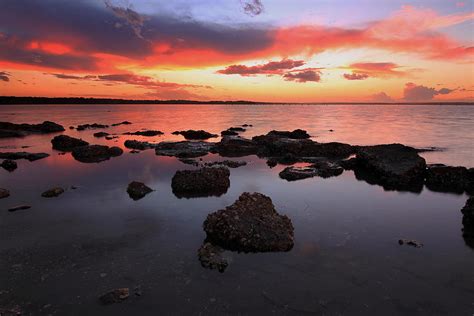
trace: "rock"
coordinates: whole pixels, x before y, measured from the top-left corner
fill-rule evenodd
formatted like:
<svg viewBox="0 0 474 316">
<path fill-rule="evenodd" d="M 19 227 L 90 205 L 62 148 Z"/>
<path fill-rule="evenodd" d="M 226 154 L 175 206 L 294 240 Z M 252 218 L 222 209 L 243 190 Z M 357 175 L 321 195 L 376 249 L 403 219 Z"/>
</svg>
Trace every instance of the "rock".
<svg viewBox="0 0 474 316">
<path fill-rule="evenodd" d="M 14 160 L 25 159 L 31 161 L 33 161 L 49 157 L 49 154 L 43 153 L 38 153 L 18 152 L 0 152 L 0 159 L 5 159 Z"/>
<path fill-rule="evenodd" d="M 357 166 L 357 159 L 355 158 L 349 158 L 351 159 L 342 160 L 338 161 L 338 164 L 346 170 L 354 170 Z"/>
<path fill-rule="evenodd" d="M 401 239 L 398 241 L 399 245 L 404 245 L 404 244 L 418 248 L 422 248 L 423 246 L 423 244 L 415 240 L 403 239 Z"/>
<path fill-rule="evenodd" d="M 319 161 L 311 165 L 311 167 L 315 169 L 317 174 L 317 176 L 324 178 L 336 177 L 342 174 L 344 170 L 339 164 L 333 162 L 325 161 Z"/>
<path fill-rule="evenodd" d="M 16 162 L 12 160 L 6 159 L 0 165 L 1 167 L 10 172 L 14 171 L 18 167 Z"/>
<path fill-rule="evenodd" d="M 10 192 L 8 190 L 1 188 L 0 189 L 0 199 L 6 198 L 10 196 Z"/>
<path fill-rule="evenodd" d="M 294 229 L 291 221 L 287 216 L 278 214 L 270 198 L 260 193 L 246 193 L 241 195 L 237 201 L 233 204 L 222 210 L 209 214 L 203 224 L 204 230 L 207 234 L 207 238 L 212 244 L 220 246 L 225 249 L 246 252 L 265 252 L 288 251 L 292 249 L 294 242 Z"/>
<path fill-rule="evenodd" d="M 276 159 L 272 158 L 268 159 L 266 163 L 270 168 L 275 168 L 273 167 L 277 166 L 278 162 Z"/>
<path fill-rule="evenodd" d="M 119 156 L 123 154 L 123 150 L 118 147 L 111 147 L 100 145 L 87 145 L 89 146 L 76 147 L 72 152 L 72 156 L 77 160 L 84 163 L 93 163 L 105 161 L 110 159 L 110 158 Z"/>
<path fill-rule="evenodd" d="M 42 193 L 41 196 L 47 198 L 57 197 L 58 196 L 65 192 L 63 188 L 59 187 L 55 187 L 55 188 L 50 189 Z"/>
<path fill-rule="evenodd" d="M 237 136 L 226 136 L 221 139 L 221 141 L 217 143 L 215 148 L 216 152 L 220 155 L 224 157 L 240 157 L 257 154 L 258 148 L 256 144 L 252 140 Z"/>
<path fill-rule="evenodd" d="M 165 156 L 173 156 L 181 158 L 194 158 L 204 156 L 208 154 L 214 147 L 214 144 L 200 141 L 196 142 L 186 141 L 180 142 L 161 142 L 156 145 L 155 149 L 156 155 Z"/>
<path fill-rule="evenodd" d="M 294 181 L 308 178 L 318 176 L 324 178 L 334 177 L 342 174 L 344 170 L 342 167 L 335 163 L 327 161 L 321 161 L 313 164 L 309 166 L 303 167 L 288 167 L 279 173 L 280 178 L 284 179 L 288 181 Z"/>
<path fill-rule="evenodd" d="M 468 244 L 470 245 L 474 245 L 474 197 L 470 197 L 461 211 L 463 215 L 462 223 L 463 225 L 463 236 Z"/>
<path fill-rule="evenodd" d="M 362 171 L 359 175 L 359 177 L 370 183 L 382 185 L 386 190 L 406 190 L 418 192 L 422 190 L 423 182 L 426 169 L 426 160 L 419 156 L 417 152 L 414 148 L 398 144 L 390 144 L 388 145 L 380 145 L 363 147 L 359 149 L 356 158 L 357 158 L 356 177 L 358 171 Z"/>
<path fill-rule="evenodd" d="M 62 151 L 72 151 L 74 148 L 89 145 L 89 143 L 81 139 L 79 139 L 65 135 L 60 135 L 55 137 L 51 140 L 51 141 L 53 149 L 59 150 Z"/>
<path fill-rule="evenodd" d="M 148 142 L 143 142 L 135 140 L 127 140 L 124 142 L 124 146 L 130 149 L 145 150 L 155 148 L 157 144 L 153 144 Z"/>
<path fill-rule="evenodd" d="M 278 131 L 274 130 L 270 131 L 267 135 L 275 136 L 280 137 L 288 138 L 293 139 L 306 139 L 311 137 L 305 130 L 297 129 L 293 131 Z"/>
<path fill-rule="evenodd" d="M 16 211 L 29 209 L 32 207 L 28 205 L 18 205 L 20 206 L 16 206 L 8 209 L 9 212 L 14 212 Z"/>
<path fill-rule="evenodd" d="M 199 166 L 199 162 L 193 159 L 187 158 L 179 158 L 178 160 L 183 163 L 188 165 Z"/>
<path fill-rule="evenodd" d="M 71 130 L 74 130 L 76 128 L 73 126 L 69 126 L 70 131 Z"/>
<path fill-rule="evenodd" d="M 128 185 L 127 192 L 132 199 L 136 201 L 142 198 L 149 193 L 153 191 L 153 190 L 144 184 L 140 182 L 133 181 Z"/>
<path fill-rule="evenodd" d="M 112 124 L 111 126 L 127 125 L 131 125 L 132 123 L 128 121 L 122 121 L 124 122 L 116 123 Z"/>
<path fill-rule="evenodd" d="M 107 140 L 111 140 L 119 138 L 119 136 L 105 136 L 106 141 Z"/>
<path fill-rule="evenodd" d="M 125 300 L 129 297 L 129 288 L 117 288 L 119 289 L 114 289 L 104 294 L 99 297 L 100 302 L 105 305 L 108 305 L 121 302 Z"/>
<path fill-rule="evenodd" d="M 227 192 L 230 185 L 230 173 L 228 169 L 223 167 L 206 167 L 196 170 L 189 170 L 177 171 L 173 177 L 171 186 L 174 194 L 179 198 L 184 197 L 188 198 L 193 197 L 219 196 Z"/>
<path fill-rule="evenodd" d="M 132 150 L 128 153 L 134 154 L 138 154 L 142 151 L 136 150 Z"/>
<path fill-rule="evenodd" d="M 240 126 L 244 127 L 251 127 L 254 125 L 248 124 L 244 124 Z"/>
<path fill-rule="evenodd" d="M 209 133 L 209 132 L 202 130 L 188 130 L 186 131 L 177 131 L 172 133 L 175 135 L 180 135 L 184 136 L 185 139 L 190 140 L 204 140 L 206 139 L 218 137 L 218 135 Z"/>
<path fill-rule="evenodd" d="M 465 191 L 469 191 L 470 187 L 474 187 L 474 178 L 472 178 L 470 173 L 468 169 L 464 167 L 455 167 L 439 164 L 429 165 L 426 172 L 425 184 L 427 188 L 433 191 L 446 192 L 462 193 Z"/>
<path fill-rule="evenodd" d="M 224 272 L 228 265 L 228 263 L 226 259 L 222 257 L 223 249 L 218 246 L 215 246 L 210 243 L 206 242 L 199 248 L 198 253 L 198 257 L 201 264 L 204 268 L 212 269 L 216 269 L 220 272 Z"/>
<path fill-rule="evenodd" d="M 32 134 L 43 134 L 60 132 L 65 130 L 64 127 L 56 123 L 48 121 L 44 121 L 43 123 L 39 124 L 18 124 L 7 122 L 0 122 L 0 138 L 17 137 L 21 137 L 26 136 Z"/>
<path fill-rule="evenodd" d="M 238 134 L 237 132 L 228 130 L 223 130 L 225 131 L 221 131 L 221 136 L 237 136 Z"/>
<path fill-rule="evenodd" d="M 95 123 L 92 124 L 88 124 L 78 125 L 78 127 L 76 129 L 79 131 L 81 131 L 89 129 L 102 129 L 110 127 L 107 125 Z"/>
<path fill-rule="evenodd" d="M 123 134 L 126 135 L 136 135 L 150 137 L 159 135 L 163 135 L 164 133 L 160 131 L 154 130 L 147 130 L 145 131 L 128 132 Z"/>
<path fill-rule="evenodd" d="M 110 134 L 106 132 L 96 132 L 98 133 L 94 133 L 93 136 L 97 138 L 103 138 L 109 136 Z"/>
<path fill-rule="evenodd" d="M 231 168 L 236 168 L 247 165 L 247 162 L 243 161 L 237 161 L 225 160 L 223 161 L 219 161 L 206 163 L 205 165 L 209 167 L 216 166 L 225 166 Z"/>
</svg>

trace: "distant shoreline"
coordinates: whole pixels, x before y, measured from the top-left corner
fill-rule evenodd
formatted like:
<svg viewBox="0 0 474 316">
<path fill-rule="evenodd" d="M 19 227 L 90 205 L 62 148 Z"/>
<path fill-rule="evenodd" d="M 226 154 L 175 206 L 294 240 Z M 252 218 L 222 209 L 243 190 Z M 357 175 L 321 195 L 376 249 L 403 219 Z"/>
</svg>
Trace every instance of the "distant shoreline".
<svg viewBox="0 0 474 316">
<path fill-rule="evenodd" d="M 186 104 L 204 105 L 208 104 L 225 105 L 288 105 L 292 104 L 309 105 L 388 105 L 474 105 L 474 102 L 392 102 L 388 103 L 380 102 L 259 102 L 243 100 L 231 101 L 206 101 L 184 100 L 134 100 L 126 99 L 104 98 L 65 97 L 26 97 L 4 96 L 0 96 L 0 105 L 22 105 L 35 104 L 39 105 L 58 104 L 100 104 L 104 105 L 131 104 Z"/>
</svg>

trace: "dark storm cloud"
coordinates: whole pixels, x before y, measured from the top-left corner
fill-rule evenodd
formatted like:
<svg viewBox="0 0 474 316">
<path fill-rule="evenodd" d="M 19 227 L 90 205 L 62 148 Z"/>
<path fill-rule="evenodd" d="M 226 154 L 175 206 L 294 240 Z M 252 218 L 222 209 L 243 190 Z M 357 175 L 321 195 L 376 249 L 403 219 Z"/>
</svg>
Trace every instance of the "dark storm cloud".
<svg viewBox="0 0 474 316">
<path fill-rule="evenodd" d="M 104 0 L 106 7 L 110 9 L 117 17 L 121 18 L 126 21 L 128 25 L 132 28 L 134 32 L 138 37 L 143 39 L 141 32 L 145 19 L 145 17 L 139 14 L 131 8 L 131 6 L 124 7 L 116 6 L 113 4 L 111 0 Z M 116 26 L 117 28 L 117 23 Z"/>
<path fill-rule="evenodd" d="M 6 72 L 0 71 L 0 81 L 9 82 L 10 80 L 10 74 Z"/>
</svg>

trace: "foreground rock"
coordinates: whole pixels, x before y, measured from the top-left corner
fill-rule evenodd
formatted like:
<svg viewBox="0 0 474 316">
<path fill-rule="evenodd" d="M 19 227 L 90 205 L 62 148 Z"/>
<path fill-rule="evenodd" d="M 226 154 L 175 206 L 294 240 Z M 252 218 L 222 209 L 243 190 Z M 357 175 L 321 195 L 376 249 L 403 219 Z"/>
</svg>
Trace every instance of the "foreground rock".
<svg viewBox="0 0 474 316">
<path fill-rule="evenodd" d="M 34 161 L 48 157 L 49 157 L 49 154 L 45 153 L 38 153 L 18 152 L 0 152 L 0 159 L 4 159 L 15 160 L 25 159 L 29 161 Z"/>
<path fill-rule="evenodd" d="M 218 137 L 218 135 L 217 134 L 213 134 L 203 130 L 188 130 L 184 131 L 178 131 L 171 133 L 175 135 L 180 135 L 184 136 L 185 139 L 190 140 L 206 140 L 206 139 Z"/>
<path fill-rule="evenodd" d="M 57 197 L 65 192 L 66 191 L 62 188 L 60 187 L 57 187 L 50 189 L 42 193 L 41 196 L 47 198 Z"/>
<path fill-rule="evenodd" d="M 162 142 L 155 146 L 155 150 L 157 155 L 166 156 L 174 156 L 180 158 L 194 158 L 204 156 L 208 154 L 214 148 L 214 144 L 200 141 L 196 142 L 186 141 L 180 142 Z"/>
<path fill-rule="evenodd" d="M 138 150 L 145 150 L 155 148 L 157 144 L 153 144 L 148 142 L 143 142 L 135 140 L 127 140 L 123 143 L 126 148 Z"/>
<path fill-rule="evenodd" d="M 342 174 L 344 170 L 341 166 L 335 163 L 327 161 L 321 161 L 313 164 L 309 166 L 303 167 L 295 167 L 291 166 L 286 168 L 279 174 L 280 178 L 284 179 L 288 181 L 294 181 L 314 177 L 318 176 L 319 177 L 326 178 L 338 176 Z"/>
<path fill-rule="evenodd" d="M 110 159 L 110 158 L 119 156 L 123 154 L 123 150 L 118 147 L 111 147 L 100 145 L 89 145 L 75 148 L 72 152 L 72 156 L 77 160 L 84 163 L 95 163 L 105 161 Z"/>
<path fill-rule="evenodd" d="M 356 158 L 355 169 L 357 177 L 371 183 L 382 185 L 386 190 L 395 190 L 422 191 L 424 177 L 426 169 L 426 160 L 419 156 L 417 151 L 413 148 L 399 144 L 390 144 L 388 145 L 382 145 L 362 147 L 358 151 Z"/>
<path fill-rule="evenodd" d="M 160 131 L 156 130 L 147 130 L 145 131 L 128 132 L 123 134 L 126 135 L 136 135 L 150 137 L 154 136 L 163 135 L 164 133 Z"/>
<path fill-rule="evenodd" d="M 204 268 L 212 269 L 216 269 L 220 272 L 224 272 L 228 265 L 228 263 L 226 259 L 222 257 L 223 249 L 210 243 L 206 242 L 199 248 L 198 253 L 198 257 L 201 264 Z"/>
<path fill-rule="evenodd" d="M 208 240 L 213 244 L 218 245 L 226 249 L 245 252 L 264 252 L 287 251 L 292 249 L 294 242 L 294 229 L 291 221 L 287 216 L 278 214 L 270 198 L 260 193 L 243 193 L 236 202 L 225 209 L 209 214 L 206 219 L 203 225 Z"/>
<path fill-rule="evenodd" d="M 56 123 L 48 121 L 44 121 L 43 123 L 39 124 L 18 124 L 7 122 L 0 122 L 0 138 L 19 137 L 23 137 L 32 134 L 43 134 L 60 132 L 65 130 L 64 127 Z"/>
<path fill-rule="evenodd" d="M 26 210 L 31 208 L 31 206 L 29 205 L 18 205 L 20 206 L 16 206 L 8 209 L 9 212 L 15 212 L 21 210 Z"/>
<path fill-rule="evenodd" d="M 0 189 L 0 199 L 6 198 L 10 196 L 10 192 L 8 190 L 1 188 Z"/>
<path fill-rule="evenodd" d="M 6 159 L 0 165 L 1 167 L 10 172 L 14 171 L 18 167 L 16 162 L 12 160 Z"/>
<path fill-rule="evenodd" d="M 230 185 L 230 173 L 228 169 L 223 167 L 206 167 L 196 170 L 189 170 L 177 171 L 173 177 L 171 186 L 174 194 L 178 197 L 184 197 L 188 198 L 193 197 L 219 196 L 227 192 Z"/>
<path fill-rule="evenodd" d="M 465 191 L 470 192 L 474 192 L 474 169 L 468 169 L 464 167 L 455 167 L 439 164 L 429 165 L 426 172 L 425 186 L 432 191 L 449 192 L 462 193 Z"/>
<path fill-rule="evenodd" d="M 144 183 L 133 181 L 128 185 L 127 192 L 132 199 L 136 201 L 142 198 L 149 193 L 150 193 L 154 190 L 144 184 Z"/>
<path fill-rule="evenodd" d="M 130 294 L 129 288 L 117 288 L 119 289 L 114 289 L 100 296 L 99 299 L 100 302 L 105 305 L 108 305 L 121 302 L 129 298 L 129 292 Z"/>
<path fill-rule="evenodd" d="M 72 151 L 74 148 L 89 145 L 89 143 L 81 139 L 79 139 L 65 135 L 60 135 L 55 137 L 51 140 L 51 141 L 53 149 L 59 150 L 62 151 Z"/>
<path fill-rule="evenodd" d="M 107 125 L 95 123 L 91 124 L 88 124 L 78 125 L 76 129 L 79 131 L 81 131 L 89 129 L 102 129 L 110 127 Z"/>
<path fill-rule="evenodd" d="M 470 197 L 461 211 L 463 215 L 462 223 L 463 225 L 463 236 L 468 244 L 471 245 L 474 249 L 474 197 Z"/>
</svg>

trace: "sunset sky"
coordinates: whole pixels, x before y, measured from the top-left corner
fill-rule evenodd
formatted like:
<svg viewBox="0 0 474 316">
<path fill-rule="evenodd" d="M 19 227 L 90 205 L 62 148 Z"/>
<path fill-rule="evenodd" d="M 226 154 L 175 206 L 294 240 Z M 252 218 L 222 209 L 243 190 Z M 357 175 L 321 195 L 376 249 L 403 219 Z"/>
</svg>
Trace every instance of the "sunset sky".
<svg viewBox="0 0 474 316">
<path fill-rule="evenodd" d="M 0 95 L 30 96 L 103 97 L 143 99 L 244 100 L 286 102 L 333 102 L 370 101 L 379 102 L 448 101 L 474 101 L 474 0 L 461 1 L 451 0 L 259 0 L 75 0 L 0 0 Z"/>
</svg>

